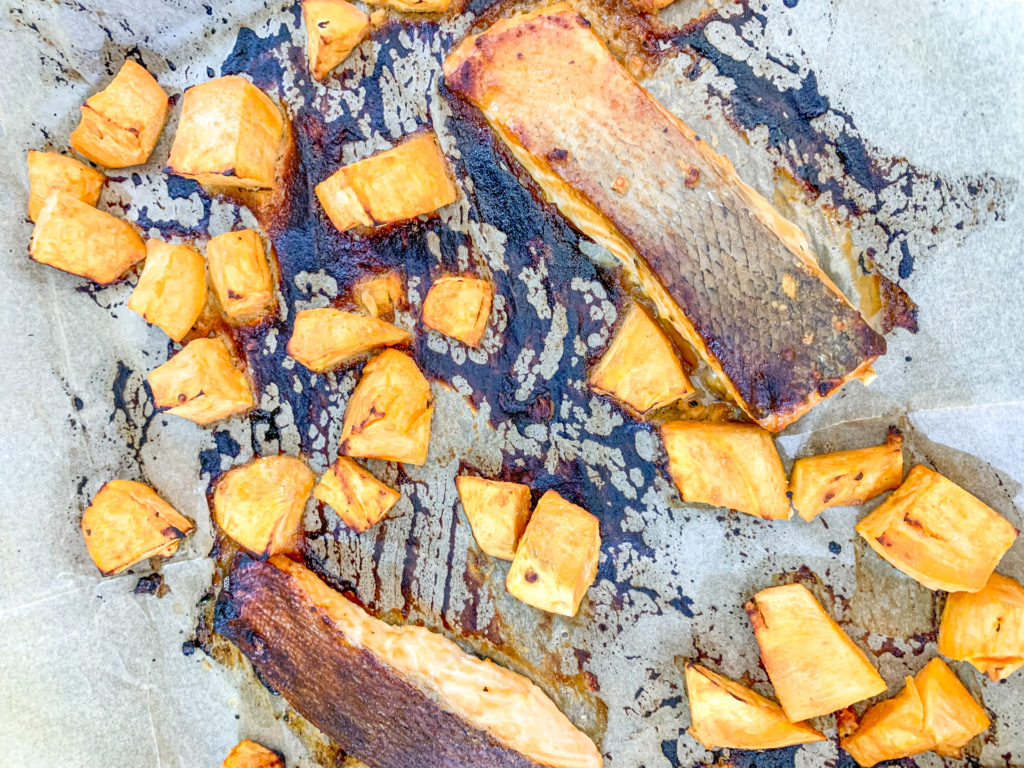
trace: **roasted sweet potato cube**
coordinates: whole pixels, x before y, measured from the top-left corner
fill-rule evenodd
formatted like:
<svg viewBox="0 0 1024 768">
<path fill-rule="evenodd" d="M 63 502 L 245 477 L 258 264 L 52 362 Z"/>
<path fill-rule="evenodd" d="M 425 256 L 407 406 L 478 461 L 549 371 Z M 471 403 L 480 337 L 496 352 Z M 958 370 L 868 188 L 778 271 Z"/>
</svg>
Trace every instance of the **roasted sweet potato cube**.
<svg viewBox="0 0 1024 768">
<path fill-rule="evenodd" d="M 247 80 L 238 76 L 224 76 L 192 87 L 185 92 L 180 120 L 166 169 L 170 173 L 196 179 L 200 184 L 256 190 L 274 187 L 278 178 L 277 164 L 282 150 L 285 125 L 281 110 L 266 94 Z"/>
<path fill-rule="evenodd" d="M 947 756 L 959 756 L 959 751 L 975 736 L 990 727 L 988 717 L 949 667 L 940 658 L 934 658 L 914 678 L 906 677 L 906 686 L 899 694 L 868 709 L 854 733 L 841 740 L 841 746 L 866 768 L 884 760 L 895 760 L 931 750 Z"/>
<path fill-rule="evenodd" d="M 397 272 L 391 271 L 379 276 L 363 280 L 356 285 L 353 292 L 355 301 L 360 310 L 372 317 L 381 317 L 393 313 L 396 307 L 405 300 L 405 292 L 401 277 Z"/>
<path fill-rule="evenodd" d="M 570 616 L 576 614 L 583 596 L 596 578 L 601 540 L 598 519 L 584 509 L 565 500 L 555 490 L 549 490 L 540 499 L 521 538 L 506 579 L 506 590 L 518 599 L 547 612 Z"/>
<path fill-rule="evenodd" d="M 371 0 L 369 5 L 381 5 L 389 7 L 401 12 L 410 13 L 441 13 L 447 11 L 451 5 L 452 0 Z"/>
<path fill-rule="evenodd" d="M 661 431 L 668 458 L 668 471 L 684 500 L 727 507 L 768 520 L 789 519 L 791 512 L 787 492 L 785 472 L 770 433 L 756 425 L 736 423 L 679 421 L 665 424 Z"/>
<path fill-rule="evenodd" d="M 223 762 L 221 768 L 285 768 L 284 760 L 278 753 L 250 740 L 245 739 L 234 747 Z"/>
<path fill-rule="evenodd" d="M 649 412 L 668 405 L 693 393 L 693 388 L 671 343 L 659 327 L 639 305 L 633 304 L 597 365 L 591 370 L 588 382 L 591 389 L 611 397 L 642 417 Z"/>
<path fill-rule="evenodd" d="M 207 297 L 207 289 L 205 265 L 202 255 L 189 246 L 149 239 L 146 243 L 146 260 L 137 285 L 127 303 L 128 307 L 142 316 L 146 321 L 163 329 L 171 339 L 179 343 L 192 328 L 203 311 Z"/>
<path fill-rule="evenodd" d="M 827 714 L 885 691 L 886 684 L 862 651 L 840 628 L 807 588 L 800 584 L 791 584 L 761 590 L 746 607 L 760 650 L 762 661 L 786 715 L 792 723 Z"/>
<path fill-rule="evenodd" d="M 364 366 L 361 378 L 348 402 L 342 429 L 340 452 L 344 455 L 367 458 L 375 458 L 421 465 L 425 463 L 428 451 L 433 410 L 433 398 L 429 384 L 410 356 L 388 348 Z"/>
<path fill-rule="evenodd" d="M 936 590 L 977 592 L 984 587 L 997 564 L 1016 539 L 1017 530 L 1003 517 L 955 483 L 923 465 L 917 465 L 908 474 L 904 482 L 875 510 L 858 523 L 856 530 L 877 553 L 895 567 L 930 589 Z"/>
<path fill-rule="evenodd" d="M 898 487 L 902 480 L 903 465 L 902 454 L 902 435 L 896 430 L 891 430 L 885 444 L 867 448 L 827 453 L 796 460 L 791 474 L 790 485 L 793 506 L 804 520 L 809 521 L 829 507 L 861 504 L 885 491 Z"/>
<path fill-rule="evenodd" d="M 313 473 L 301 459 L 285 456 L 270 456 L 256 459 L 249 463 L 230 470 L 217 481 L 213 496 L 214 518 L 223 532 L 242 547 L 259 557 L 295 551 L 302 528 L 302 515 L 315 481 Z"/>
<path fill-rule="evenodd" d="M 530 518 L 531 497 L 529 487 L 518 483 L 495 481 L 473 476 L 458 476 L 455 481 L 459 495 L 477 543 L 481 550 L 490 556 L 508 560 L 514 560 L 517 546 Z"/>
<path fill-rule="evenodd" d="M 964 592 L 951 593 L 948 597 L 942 616 L 938 639 L 938 651 L 948 657 L 969 662 L 994 681 L 1004 679 L 1024 665 L 1024 586 L 1012 579 L 993 572 L 983 590 L 974 593 Z"/>
<path fill-rule="evenodd" d="M 268 264 L 264 245 L 259 233 L 252 228 L 224 233 L 213 238 L 207 243 L 206 253 L 210 268 L 210 274 L 214 289 L 221 306 L 228 318 L 237 322 L 246 323 L 258 320 L 267 315 L 275 305 L 274 285 Z"/>
<path fill-rule="evenodd" d="M 319 372 L 329 371 L 375 348 L 409 342 L 411 338 L 409 333 L 391 324 L 376 318 L 330 308 L 302 310 L 296 314 L 292 334 L 287 350 L 289 355 L 308 369 Z"/>
<path fill-rule="evenodd" d="M 486 327 L 493 299 L 493 288 L 490 282 L 482 279 L 456 276 L 446 276 L 435 281 L 428 292 L 423 304 L 422 319 L 424 325 L 445 335 L 456 339 L 472 347 L 479 347 Z"/>
<path fill-rule="evenodd" d="M 253 408 L 253 394 L 246 376 L 237 366 L 225 342 L 219 338 L 200 338 L 192 341 L 168 361 L 151 372 L 148 379 L 156 407 L 201 425 L 206 425 Z"/>
<path fill-rule="evenodd" d="M 824 740 L 824 735 L 807 724 L 789 722 L 779 704 L 738 683 L 721 676 L 698 664 L 686 662 L 684 669 L 688 701 L 691 716 L 690 735 L 708 750 L 723 748 L 754 750 L 777 748 Z"/>
<path fill-rule="evenodd" d="M 398 500 L 401 494 L 378 480 L 367 470 L 350 458 L 340 456 L 318 482 L 312 493 L 316 498 L 332 507 L 347 526 L 360 533 L 364 532 L 379 522 Z"/>
<path fill-rule="evenodd" d="M 47 200 L 40 212 L 34 228 L 29 250 L 31 259 L 102 284 L 112 283 L 146 255 L 145 243 L 130 224 L 90 205 L 67 193 L 56 192 Z"/>
<path fill-rule="evenodd" d="M 54 193 L 62 192 L 92 207 L 97 204 L 106 178 L 103 173 L 76 160 L 57 153 L 29 150 L 27 160 L 30 191 L 28 210 L 29 217 L 32 221 L 36 221 L 45 203 Z"/>
<path fill-rule="evenodd" d="M 450 175 L 445 158 L 432 131 L 424 131 L 413 135 L 394 147 L 340 169 L 317 186 L 315 191 L 326 213 L 336 228 L 343 232 L 357 226 L 375 226 L 409 219 L 432 212 L 457 200 L 459 193 Z"/>
<path fill-rule="evenodd" d="M 156 144 L 166 119 L 168 108 L 168 96 L 145 68 L 131 60 L 126 60 L 120 71 L 106 88 L 88 99 L 81 109 L 81 121 L 70 137 L 72 147 L 91 161 L 108 168 L 119 168 L 141 164 L 148 160 Z"/>
<path fill-rule="evenodd" d="M 170 556 L 176 552 L 180 541 L 194 529 L 193 523 L 179 513 L 150 487 L 135 481 L 116 480 L 106 483 L 94 497 L 82 517 L 81 524 L 86 546 L 92 560 L 104 575 L 116 574 L 145 559 L 156 556 Z"/>
<path fill-rule="evenodd" d="M 303 0 L 302 9 L 307 35 L 307 52 L 310 72 L 315 80 L 321 80 L 333 69 L 345 60 L 356 46 L 366 37 L 370 27 L 369 17 L 360 9 L 345 0 Z"/>
</svg>

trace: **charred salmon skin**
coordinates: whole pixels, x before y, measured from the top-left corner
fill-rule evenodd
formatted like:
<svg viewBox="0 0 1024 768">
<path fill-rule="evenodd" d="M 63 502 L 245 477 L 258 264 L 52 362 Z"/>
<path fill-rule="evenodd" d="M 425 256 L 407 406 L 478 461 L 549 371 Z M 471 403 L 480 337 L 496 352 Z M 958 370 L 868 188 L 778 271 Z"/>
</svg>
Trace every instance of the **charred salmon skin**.
<svg viewBox="0 0 1024 768">
<path fill-rule="evenodd" d="M 580 15 L 563 4 L 500 21 L 460 43 L 443 64 L 448 90 L 475 106 L 548 198 L 577 229 L 608 249 L 623 265 L 627 275 L 649 297 L 663 319 L 708 363 L 720 388 L 763 427 L 778 432 L 851 379 L 871 377 L 871 362 L 884 353 L 886 344 L 818 266 L 800 229 L 777 213 L 763 197 L 740 180 L 729 160 L 713 151 L 631 77 Z"/>
</svg>

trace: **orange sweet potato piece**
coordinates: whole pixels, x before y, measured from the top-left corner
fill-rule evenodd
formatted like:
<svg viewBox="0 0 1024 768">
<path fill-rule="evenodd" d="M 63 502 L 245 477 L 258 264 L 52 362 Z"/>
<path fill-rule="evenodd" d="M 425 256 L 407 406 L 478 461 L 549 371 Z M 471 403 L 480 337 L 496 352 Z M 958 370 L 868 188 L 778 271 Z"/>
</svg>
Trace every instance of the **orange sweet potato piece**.
<svg viewBox="0 0 1024 768">
<path fill-rule="evenodd" d="M 81 121 L 70 137 L 72 147 L 91 161 L 108 168 L 120 168 L 146 163 L 154 148 L 167 118 L 168 96 L 145 68 L 131 60 L 126 60 L 120 71 L 106 88 L 89 98 L 81 109 Z"/>
<path fill-rule="evenodd" d="M 272 310 L 276 302 L 273 279 L 269 267 L 263 241 L 258 232 L 252 228 L 224 233 L 210 239 L 206 249 L 212 283 L 220 305 L 229 319 L 241 323 L 250 323 L 261 319 Z"/>
<path fill-rule="evenodd" d="M 862 650 L 847 636 L 805 586 L 796 583 L 762 590 L 746 606 L 760 650 L 762 661 L 786 715 L 792 723 L 827 714 L 886 691 L 886 684 Z"/>
<path fill-rule="evenodd" d="M 221 768 L 285 768 L 284 760 L 279 754 L 253 741 L 246 739 L 235 746 L 228 755 L 222 764 Z"/>
<path fill-rule="evenodd" d="M 318 372 L 326 372 L 375 348 L 409 342 L 412 338 L 408 332 L 376 318 L 330 308 L 301 310 L 296 314 L 291 337 L 288 344 L 288 354 L 308 369 Z"/>
<path fill-rule="evenodd" d="M 192 341 L 168 361 L 151 372 L 148 379 L 156 407 L 201 425 L 205 425 L 251 409 L 254 403 L 252 391 L 245 375 L 237 366 L 225 342 L 218 338 L 200 338 Z"/>
<path fill-rule="evenodd" d="M 207 298 L 206 267 L 202 255 L 189 246 L 149 239 L 146 243 L 146 260 L 137 285 L 127 303 L 128 307 L 142 316 L 146 321 L 163 329 L 171 339 L 179 343 L 194 326 L 205 306 Z"/>
<path fill-rule="evenodd" d="M 364 532 L 379 522 L 398 500 L 401 494 L 378 480 L 367 470 L 350 458 L 340 456 L 318 482 L 313 491 L 314 497 L 332 507 L 347 526 L 360 533 Z"/>
<path fill-rule="evenodd" d="M 227 536 L 259 558 L 292 551 L 302 530 L 302 515 L 315 481 L 313 473 L 301 459 L 285 456 L 262 457 L 229 471 L 218 480 L 213 493 L 214 519 Z"/>
<path fill-rule="evenodd" d="M 601 541 L 598 519 L 584 509 L 565 500 L 555 490 L 549 490 L 540 499 L 519 542 L 513 561 L 506 578 L 506 590 L 519 600 L 547 612 L 573 617 L 578 610 L 581 599 L 596 578 Z"/>
<path fill-rule="evenodd" d="M 345 0 L 303 0 L 302 9 L 307 35 L 307 53 L 310 71 L 315 80 L 322 80 L 332 70 L 346 59 L 352 51 L 366 37 L 370 27 L 369 17 L 360 9 Z"/>
<path fill-rule="evenodd" d="M 1004 679 L 1024 665 L 1024 586 L 1012 579 L 993 572 L 983 590 L 974 593 L 958 592 L 949 595 L 942 616 L 938 639 L 938 651 L 948 657 L 969 662 L 994 681 Z"/>
<path fill-rule="evenodd" d="M 940 474 L 918 464 L 911 470 L 903 483 L 875 510 L 859 522 L 856 529 L 872 549 L 891 564 L 930 589 L 936 590 L 977 592 L 983 588 L 999 561 L 1015 540 L 1018 531 L 1007 520 L 962 488 Z"/>
<path fill-rule="evenodd" d="M 633 304 L 607 349 L 591 372 L 588 381 L 590 388 L 615 399 L 642 417 L 649 412 L 669 405 L 692 394 L 694 390 L 671 343 L 659 327 L 639 305 Z"/>
<path fill-rule="evenodd" d="M 132 266 L 146 256 L 146 245 L 131 224 L 96 208 L 67 193 L 57 192 L 50 197 L 41 209 L 34 228 L 29 250 L 32 259 L 69 273 L 88 278 L 100 284 L 106 284 L 118 279 Z"/>
<path fill-rule="evenodd" d="M 355 302 L 362 312 L 372 317 L 381 317 L 393 313 L 396 307 L 405 301 L 405 292 L 401 277 L 396 271 L 391 271 L 382 275 L 364 280 L 358 283 L 353 291 Z"/>
<path fill-rule="evenodd" d="M 91 558 L 103 575 L 116 574 L 147 558 L 173 555 L 177 550 L 179 542 L 193 530 L 194 524 L 179 513 L 148 486 L 135 481 L 115 480 L 106 483 L 94 497 L 82 517 L 81 524 L 86 546 Z"/>
<path fill-rule="evenodd" d="M 452 0 L 371 0 L 369 5 L 382 5 L 392 8 L 397 11 L 408 13 L 441 13 L 447 11 L 451 5 Z"/>
<path fill-rule="evenodd" d="M 106 178 L 103 173 L 76 160 L 57 153 L 29 150 L 27 160 L 30 191 L 28 210 L 29 217 L 32 221 L 36 221 L 46 201 L 56 192 L 63 192 L 90 206 L 95 206 L 98 202 Z"/>
<path fill-rule="evenodd" d="M 529 487 L 518 483 L 495 481 L 473 476 L 458 476 L 455 481 L 458 493 L 470 524 L 476 541 L 481 550 L 490 556 L 508 560 L 514 560 L 517 546 L 530 518 L 531 496 Z"/>
<path fill-rule="evenodd" d="M 435 281 L 425 297 L 422 310 L 422 321 L 425 326 L 473 347 L 480 345 L 489 318 L 493 297 L 493 287 L 489 281 L 471 277 L 447 276 Z"/>
<path fill-rule="evenodd" d="M 885 491 L 894 489 L 901 484 L 903 470 L 902 447 L 903 438 L 898 430 L 892 429 L 885 444 L 866 448 L 828 453 L 796 460 L 791 474 L 790 485 L 793 506 L 804 520 L 809 521 L 829 507 L 861 504 Z"/>
<path fill-rule="evenodd" d="M 777 748 L 825 740 L 824 735 L 807 724 L 789 722 L 779 704 L 738 683 L 721 676 L 698 664 L 686 662 L 684 671 L 691 718 L 690 735 L 708 750 L 724 748 L 755 750 Z"/>
<path fill-rule="evenodd" d="M 388 348 L 364 366 L 362 376 L 347 404 L 341 438 L 341 454 L 355 457 L 375 458 L 421 465 L 425 463 L 430 440 L 433 399 L 429 384 L 410 356 Z"/>
<path fill-rule="evenodd" d="M 677 421 L 665 424 L 661 431 L 668 458 L 668 471 L 684 500 L 727 507 L 768 520 L 788 519 L 791 515 L 785 473 L 771 434 L 759 426 L 738 423 Z"/>
<path fill-rule="evenodd" d="M 256 190 L 274 187 L 278 177 L 277 164 L 281 153 L 285 129 L 284 119 L 280 109 L 266 94 L 246 79 L 238 76 L 224 76 L 193 86 L 185 92 L 180 120 L 166 169 L 169 173 L 196 179 L 200 184 Z"/>
</svg>

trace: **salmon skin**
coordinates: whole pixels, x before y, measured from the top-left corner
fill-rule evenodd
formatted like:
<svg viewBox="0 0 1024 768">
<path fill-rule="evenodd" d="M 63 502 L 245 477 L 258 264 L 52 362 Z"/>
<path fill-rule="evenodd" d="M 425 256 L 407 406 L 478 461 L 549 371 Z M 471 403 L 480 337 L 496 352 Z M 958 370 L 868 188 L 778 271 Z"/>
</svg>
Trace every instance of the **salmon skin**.
<svg viewBox="0 0 1024 768">
<path fill-rule="evenodd" d="M 281 555 L 264 562 L 244 554 L 237 557 L 216 605 L 214 629 L 232 642 L 249 658 L 262 680 L 281 693 L 295 709 L 347 752 L 372 768 L 599 768 L 602 759 L 592 741 L 575 727 L 537 686 L 522 676 L 467 653 L 450 641 L 422 627 L 393 627 L 373 617 L 327 585 L 306 568 Z"/>
<path fill-rule="evenodd" d="M 885 352 L 885 343 L 817 265 L 803 233 L 739 178 L 728 159 L 716 153 L 642 88 L 612 55 L 584 18 L 563 4 L 497 22 L 487 30 L 464 40 L 446 59 L 443 70 L 448 89 L 479 108 L 489 124 L 564 216 L 580 231 L 610 250 L 668 323 L 713 370 L 717 386 L 766 429 L 779 431 L 852 378 L 870 378 L 872 361 Z"/>
</svg>

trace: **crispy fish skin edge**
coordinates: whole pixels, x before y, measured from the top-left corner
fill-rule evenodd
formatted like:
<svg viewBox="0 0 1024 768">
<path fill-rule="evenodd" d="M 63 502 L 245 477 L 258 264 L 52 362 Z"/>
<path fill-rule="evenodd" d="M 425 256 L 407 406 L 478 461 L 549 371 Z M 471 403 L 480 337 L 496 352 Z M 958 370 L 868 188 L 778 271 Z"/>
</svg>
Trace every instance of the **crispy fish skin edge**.
<svg viewBox="0 0 1024 768">
<path fill-rule="evenodd" d="M 450 91 L 480 108 L 491 128 L 567 219 L 583 233 L 609 250 L 623 265 L 631 280 L 642 287 L 659 311 L 708 364 L 725 393 L 764 428 L 777 433 L 854 378 L 867 383 L 875 377 L 871 365 L 885 350 L 885 339 L 873 331 L 812 257 L 805 235 L 796 225 L 782 217 L 763 197 L 740 179 L 730 161 L 701 141 L 691 129 L 636 84 L 643 97 L 666 122 L 683 140 L 693 144 L 704 165 L 710 169 L 721 185 L 737 195 L 751 215 L 779 239 L 807 271 L 852 312 L 864 351 L 860 352 L 861 362 L 839 378 L 816 382 L 809 380 L 803 392 L 786 394 L 786 403 L 759 409 L 747 403 L 711 348 L 720 345 L 718 338 L 704 339 L 634 246 L 621 234 L 605 213 L 582 192 L 560 178 L 545 159 L 534 155 L 476 101 L 472 92 L 490 76 L 487 67 L 494 49 L 527 33 L 530 22 L 546 24 L 550 30 L 580 28 L 592 36 L 589 23 L 562 3 L 497 22 L 485 32 L 465 38 L 445 60 L 443 70 Z M 752 381 L 747 384 L 762 393 L 774 391 L 770 374 L 742 372 Z M 608 51 L 608 61 L 626 73 Z"/>
<path fill-rule="evenodd" d="M 339 601 L 347 598 L 336 594 L 303 567 L 279 556 L 263 561 L 242 553 L 234 560 L 228 581 L 217 601 L 214 626 L 217 632 L 233 642 L 250 660 L 264 682 L 283 694 L 298 711 L 350 754 L 373 768 L 448 768 L 455 765 L 471 768 L 543 768 L 557 763 L 538 762 L 499 741 L 495 736 L 473 725 L 416 686 L 407 681 L 372 649 L 347 642 L 345 627 L 303 581 L 315 581 Z M 601 756 L 591 742 L 592 753 L 582 754 L 570 764 L 595 768 L 601 765 Z M 366 617 L 371 626 L 358 631 L 373 633 L 377 619 Z"/>
</svg>

